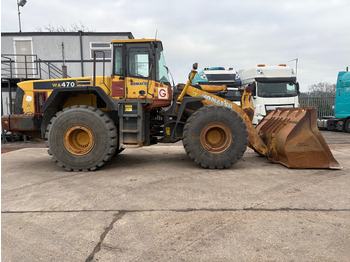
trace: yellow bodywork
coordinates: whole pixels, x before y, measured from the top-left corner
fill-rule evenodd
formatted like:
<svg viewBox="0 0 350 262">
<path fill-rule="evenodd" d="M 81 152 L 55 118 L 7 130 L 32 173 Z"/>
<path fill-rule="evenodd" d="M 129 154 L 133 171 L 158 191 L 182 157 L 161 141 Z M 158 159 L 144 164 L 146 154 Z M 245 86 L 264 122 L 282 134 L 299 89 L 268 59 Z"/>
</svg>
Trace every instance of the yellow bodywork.
<svg viewBox="0 0 350 262">
<path fill-rule="evenodd" d="M 115 79 L 111 80 L 114 82 L 123 82 L 119 84 L 125 85 L 125 89 L 124 96 L 112 96 L 112 98 L 120 99 L 124 98 L 129 99 L 143 99 L 154 100 L 152 99 L 163 101 L 157 104 L 157 106 L 165 106 L 170 104 L 171 96 L 171 87 L 152 80 L 130 77 L 126 77 L 125 80 L 121 80 Z"/>
<path fill-rule="evenodd" d="M 172 94 L 169 86 L 151 80 L 135 78 L 126 78 L 121 80 L 114 78 L 98 76 L 95 81 L 95 86 L 99 86 L 109 96 L 114 99 L 137 99 L 160 100 L 153 106 L 157 107 L 162 106 L 166 106 L 170 104 Z M 93 86 L 93 77 L 82 77 L 80 78 L 53 79 L 49 80 L 27 81 L 18 83 L 18 85 L 24 92 L 24 96 L 22 106 L 24 114 L 33 114 L 39 112 L 35 112 L 35 101 L 36 93 L 45 93 L 45 100 L 49 97 L 55 88 Z M 69 97 L 62 108 L 64 108 L 79 104 L 80 105 L 88 105 L 97 107 L 97 103 L 95 95 L 87 94 L 80 94 L 76 96 Z M 113 82 L 117 82 L 124 87 L 124 91 L 122 95 L 113 95 L 112 86 Z M 140 91 L 144 91 L 144 95 L 140 95 Z M 103 110 L 109 110 L 107 107 Z"/>
<path fill-rule="evenodd" d="M 81 87 L 90 85 L 92 84 L 81 84 L 78 82 L 85 83 L 92 83 L 92 77 L 82 77 L 80 78 L 75 78 L 53 79 L 47 80 L 27 81 L 18 83 L 18 85 L 24 92 L 24 96 L 22 105 L 24 114 L 33 114 L 39 112 L 35 112 L 35 108 L 34 99 L 36 93 L 46 93 L 46 100 L 54 90 L 54 88 L 65 87 Z M 89 105 L 96 106 L 96 100 L 93 95 L 82 94 L 76 97 L 69 97 L 63 107 L 63 108 L 78 104 L 83 105 Z M 110 92 L 110 78 L 106 76 L 104 82 L 102 77 L 96 77 L 96 85 L 100 86 L 108 95 Z M 106 84 L 105 86 L 103 82 Z M 70 83 L 77 83 L 73 84 Z"/>
</svg>

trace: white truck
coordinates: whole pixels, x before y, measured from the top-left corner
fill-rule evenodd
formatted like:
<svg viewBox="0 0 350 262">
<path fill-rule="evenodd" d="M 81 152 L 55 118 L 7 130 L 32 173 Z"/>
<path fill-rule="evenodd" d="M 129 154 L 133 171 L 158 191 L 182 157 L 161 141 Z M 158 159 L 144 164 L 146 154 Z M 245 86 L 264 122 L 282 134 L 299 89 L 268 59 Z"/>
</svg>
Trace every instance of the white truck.
<svg viewBox="0 0 350 262">
<path fill-rule="evenodd" d="M 240 71 L 239 74 L 243 88 L 247 86 L 251 87 L 253 91 L 252 96 L 252 100 L 255 111 L 254 113 L 253 124 L 255 125 L 270 111 L 274 110 L 279 107 L 299 107 L 299 83 L 297 82 L 296 75 L 293 69 L 285 64 L 281 64 L 277 66 L 266 66 L 260 63 L 258 66 L 248 69 Z"/>
</svg>

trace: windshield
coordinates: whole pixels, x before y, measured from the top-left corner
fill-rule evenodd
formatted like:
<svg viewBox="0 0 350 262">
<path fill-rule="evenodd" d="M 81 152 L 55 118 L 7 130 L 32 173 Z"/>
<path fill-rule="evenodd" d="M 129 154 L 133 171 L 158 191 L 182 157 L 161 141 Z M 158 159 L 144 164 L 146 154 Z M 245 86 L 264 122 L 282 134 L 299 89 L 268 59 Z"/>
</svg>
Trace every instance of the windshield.
<svg viewBox="0 0 350 262">
<path fill-rule="evenodd" d="M 257 88 L 258 94 L 258 96 L 263 97 L 291 97 L 296 96 L 298 95 L 296 83 L 290 82 L 275 82 L 271 83 L 263 82 L 258 82 Z"/>
<path fill-rule="evenodd" d="M 225 97 L 229 99 L 231 101 L 240 101 L 241 99 L 242 94 L 241 93 L 239 90 L 227 90 L 227 94 L 226 92 Z"/>
<path fill-rule="evenodd" d="M 168 72 L 166 67 L 165 60 L 163 52 L 161 45 L 158 45 L 157 49 L 156 47 L 156 65 L 157 63 L 156 70 L 156 81 L 158 81 L 167 85 L 170 85 L 170 82 L 168 76 Z"/>
</svg>

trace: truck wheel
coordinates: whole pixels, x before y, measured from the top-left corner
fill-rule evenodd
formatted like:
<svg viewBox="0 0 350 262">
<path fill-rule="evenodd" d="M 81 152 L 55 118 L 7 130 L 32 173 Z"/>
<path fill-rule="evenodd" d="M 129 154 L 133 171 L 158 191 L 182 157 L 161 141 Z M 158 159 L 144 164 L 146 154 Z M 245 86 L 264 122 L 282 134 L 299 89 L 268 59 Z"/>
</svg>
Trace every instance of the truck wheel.
<svg viewBox="0 0 350 262">
<path fill-rule="evenodd" d="M 344 131 L 348 133 L 350 133 L 350 117 L 349 119 L 348 117 L 344 123 Z"/>
<path fill-rule="evenodd" d="M 248 134 L 246 126 L 243 120 L 238 113 L 228 108 L 214 105 L 210 105 L 201 108 L 190 116 L 185 125 L 183 135 L 183 143 L 186 153 L 198 164 L 205 168 L 218 168 L 216 169 L 228 168 L 239 160 L 243 155 L 246 149 L 248 142 Z"/>
<path fill-rule="evenodd" d="M 114 123 L 107 114 L 96 108 L 88 106 L 80 105 L 66 108 L 51 119 L 49 126 L 48 124 L 46 135 L 47 140 L 46 144 L 49 149 L 48 151 L 54 161 L 60 166 L 64 168 L 68 171 L 85 171 L 94 170 L 101 166 L 113 156 L 117 148 L 117 131 Z"/>
</svg>

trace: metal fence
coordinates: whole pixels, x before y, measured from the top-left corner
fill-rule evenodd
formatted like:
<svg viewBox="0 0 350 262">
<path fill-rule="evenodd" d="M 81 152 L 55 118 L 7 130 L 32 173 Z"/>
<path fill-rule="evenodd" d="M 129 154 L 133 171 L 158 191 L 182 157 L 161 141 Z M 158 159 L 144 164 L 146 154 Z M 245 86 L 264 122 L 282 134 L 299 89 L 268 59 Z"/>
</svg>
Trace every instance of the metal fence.
<svg viewBox="0 0 350 262">
<path fill-rule="evenodd" d="M 333 94 L 316 95 L 308 93 L 302 93 L 299 99 L 299 102 L 301 107 L 314 106 L 317 108 L 317 118 L 320 119 L 325 116 L 334 116 L 335 95 Z"/>
</svg>

